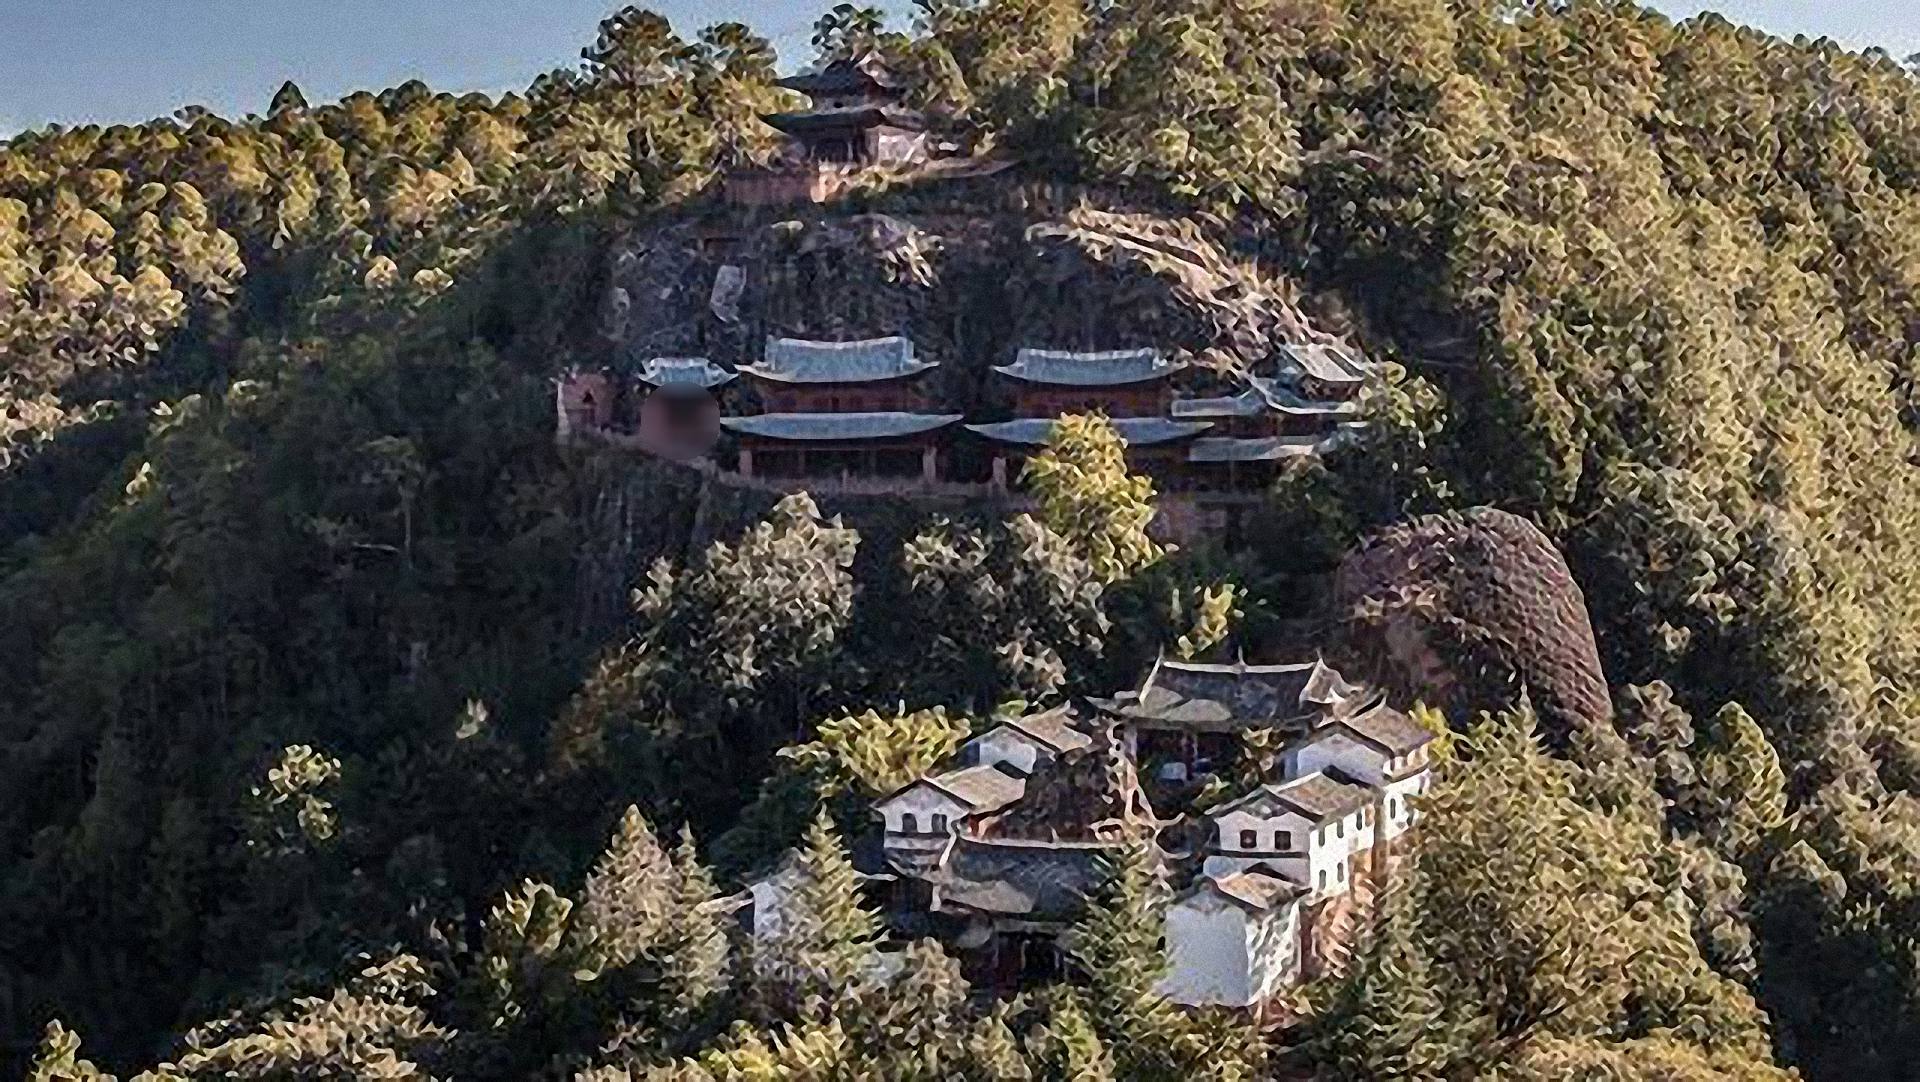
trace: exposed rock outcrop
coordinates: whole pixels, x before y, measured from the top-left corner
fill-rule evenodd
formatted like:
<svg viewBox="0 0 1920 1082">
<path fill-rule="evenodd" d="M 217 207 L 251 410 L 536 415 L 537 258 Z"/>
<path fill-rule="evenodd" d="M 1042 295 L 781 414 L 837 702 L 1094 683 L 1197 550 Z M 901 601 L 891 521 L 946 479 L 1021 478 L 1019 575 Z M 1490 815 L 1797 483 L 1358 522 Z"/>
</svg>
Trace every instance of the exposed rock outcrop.
<svg viewBox="0 0 1920 1082">
<path fill-rule="evenodd" d="M 1537 713 L 1543 734 L 1557 745 L 1575 730 L 1610 726 L 1612 709 L 1583 595 L 1553 543 L 1529 520 L 1491 507 L 1424 517 L 1383 530 L 1363 541 L 1343 562 L 1335 577 L 1333 601 L 1342 665 L 1386 688 L 1403 701 L 1420 699 L 1458 719 L 1515 702 L 1524 687 Z"/>
</svg>

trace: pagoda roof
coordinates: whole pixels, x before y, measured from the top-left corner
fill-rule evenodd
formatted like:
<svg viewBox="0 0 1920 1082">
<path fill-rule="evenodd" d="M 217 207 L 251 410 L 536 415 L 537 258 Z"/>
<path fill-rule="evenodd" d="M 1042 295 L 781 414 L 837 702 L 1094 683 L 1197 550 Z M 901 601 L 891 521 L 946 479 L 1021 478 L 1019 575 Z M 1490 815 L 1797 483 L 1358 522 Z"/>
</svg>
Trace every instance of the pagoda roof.
<svg viewBox="0 0 1920 1082">
<path fill-rule="evenodd" d="M 766 114 L 761 117 L 764 122 L 788 134 L 803 135 L 815 132 L 888 126 L 909 130 L 923 130 L 926 124 L 924 115 L 914 110 L 887 105 L 862 104 L 852 106 Z"/>
<path fill-rule="evenodd" d="M 1127 447 L 1159 445 L 1193 437 L 1212 427 L 1210 422 L 1182 422 L 1160 417 L 1123 417 L 1108 419 Z M 996 442 L 1036 446 L 1043 445 L 1050 439 L 1058 418 L 1018 418 L 1009 421 L 966 425 L 969 430 Z"/>
<path fill-rule="evenodd" d="M 652 357 L 643 361 L 638 377 L 641 381 L 658 388 L 667 389 L 709 389 L 721 386 L 736 378 L 736 374 L 721 368 L 706 357 Z"/>
<path fill-rule="evenodd" d="M 799 73 L 776 80 L 774 86 L 803 93 L 810 96 L 861 91 L 898 93 L 903 89 L 901 82 L 877 54 L 866 52 L 854 57 L 835 60 L 813 71 Z"/>
<path fill-rule="evenodd" d="M 768 338 L 761 364 L 739 366 L 741 371 L 758 378 L 781 383 L 861 383 L 895 379 L 920 373 L 938 366 L 938 362 L 921 361 L 916 357 L 912 341 L 902 336 L 840 342 Z"/>
<path fill-rule="evenodd" d="M 1026 348 L 1018 350 L 1014 364 L 994 367 L 994 371 L 1010 377 L 1032 383 L 1071 386 L 1116 386 L 1144 382 L 1162 378 L 1186 367 L 1185 362 L 1170 362 L 1157 350 L 1150 348 L 1094 352 L 1058 351 Z"/>
<path fill-rule="evenodd" d="M 1092 702 L 1102 710 L 1134 721 L 1149 721 L 1172 727 L 1197 731 L 1228 731 L 1276 725 L 1319 714 L 1335 713 L 1362 691 L 1321 660 L 1283 665 L 1207 664 L 1169 660 L 1163 657 L 1150 670 L 1139 689 Z"/>
<path fill-rule="evenodd" d="M 935 431 L 961 420 L 961 414 L 925 414 L 897 412 L 821 413 L 776 413 L 722 418 L 720 423 L 729 430 L 739 434 L 767 439 L 806 442 L 858 441 L 907 437 Z"/>
<path fill-rule="evenodd" d="M 1281 346 L 1283 355 L 1300 373 L 1322 382 L 1342 384 L 1355 384 L 1363 382 L 1370 367 L 1341 346 L 1319 343 L 1290 343 Z"/>
</svg>

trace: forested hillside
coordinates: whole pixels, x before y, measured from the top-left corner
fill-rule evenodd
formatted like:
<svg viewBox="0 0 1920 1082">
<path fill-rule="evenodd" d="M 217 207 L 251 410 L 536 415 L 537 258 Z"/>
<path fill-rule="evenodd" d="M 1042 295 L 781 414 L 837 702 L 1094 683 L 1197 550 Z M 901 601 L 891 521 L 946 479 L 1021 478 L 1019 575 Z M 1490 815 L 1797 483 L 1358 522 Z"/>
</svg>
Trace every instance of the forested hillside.
<svg viewBox="0 0 1920 1082">
<path fill-rule="evenodd" d="M 1096 422 L 1054 451 L 1091 471 L 1059 470 L 1030 518 L 833 507 L 803 496 L 720 509 L 683 475 L 630 458 L 555 449 L 550 378 L 570 362 L 599 362 L 596 328 L 622 239 L 690 213 L 720 170 L 764 150 L 776 58 L 739 25 L 683 36 L 636 10 L 609 19 L 577 65 L 498 100 L 411 85 L 314 105 L 289 84 L 263 116 L 29 132 L 0 147 L 0 1002 L 0 1069 L 41 1079 L 147 1078 L 1711 1078 L 1910 1079 L 1920 1072 L 1920 352 L 1920 82 L 1891 59 L 1603 2 L 1430 0 L 927 0 L 910 31 L 846 7 L 822 18 L 821 54 L 879 48 L 1035 182 L 1113 194 L 1286 287 L 1392 370 L 1357 446 L 1284 476 L 1251 552 L 1163 551 L 1140 532 L 1144 492 Z M 1610 723 L 1569 731 L 1541 725 L 1519 693 L 1463 709 L 1409 879 L 1347 977 L 1309 989 L 1305 1025 L 1265 1035 L 1237 1016 L 1177 1013 L 1152 995 L 1157 901 L 1143 865 L 1128 865 L 1074 942 L 1081 979 L 993 1006 L 968 997 L 952 961 L 927 945 L 885 986 L 863 975 L 874 918 L 859 907 L 842 843 L 872 798 L 937 760 L 999 704 L 1110 690 L 1153 653 L 1253 646 L 1362 535 L 1415 516 L 1490 505 L 1530 518 L 1560 547 L 1586 597 L 1615 708 Z M 772 981 L 728 950 L 722 896 L 791 843 L 813 871 L 815 933 Z M 619 546 L 632 607 L 612 628 L 581 591 L 615 491 L 645 496 Z M 1259 325 L 1196 318 L 1179 349 L 1240 353 Z"/>
</svg>

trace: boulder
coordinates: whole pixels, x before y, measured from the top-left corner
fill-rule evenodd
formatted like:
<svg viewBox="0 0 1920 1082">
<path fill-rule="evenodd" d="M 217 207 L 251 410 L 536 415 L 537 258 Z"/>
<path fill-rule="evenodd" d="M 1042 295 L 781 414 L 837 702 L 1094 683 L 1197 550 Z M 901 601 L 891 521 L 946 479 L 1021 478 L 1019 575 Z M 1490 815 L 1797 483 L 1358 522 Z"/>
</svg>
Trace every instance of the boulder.
<svg viewBox="0 0 1920 1082">
<path fill-rule="evenodd" d="M 1458 725 L 1481 712 L 1515 705 L 1524 689 L 1536 710 L 1543 736 L 1561 747 L 1573 730 L 1611 727 L 1612 708 L 1583 594 L 1554 544 L 1529 520 L 1492 507 L 1418 518 L 1381 531 L 1363 540 L 1343 561 L 1333 583 L 1334 636 L 1343 666 L 1383 687 L 1402 702 L 1419 700 L 1442 710 Z"/>
</svg>

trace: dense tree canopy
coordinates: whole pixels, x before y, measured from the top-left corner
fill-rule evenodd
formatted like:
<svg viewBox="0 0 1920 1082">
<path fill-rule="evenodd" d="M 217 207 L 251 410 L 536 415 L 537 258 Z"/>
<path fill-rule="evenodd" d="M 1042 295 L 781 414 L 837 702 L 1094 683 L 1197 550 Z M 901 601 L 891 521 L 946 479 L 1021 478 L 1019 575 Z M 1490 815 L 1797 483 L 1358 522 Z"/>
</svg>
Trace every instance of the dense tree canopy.
<svg viewBox="0 0 1920 1082">
<path fill-rule="evenodd" d="M 1155 494 L 1097 419 L 1074 419 L 1029 474 L 1035 513 L 1001 522 L 923 515 L 889 534 L 796 495 L 730 529 L 723 496 L 682 485 L 628 526 L 632 606 L 608 629 L 580 595 L 609 476 L 639 468 L 553 448 L 549 379 L 607 347 L 591 336 L 618 244 L 638 223 L 689 212 L 721 169 L 766 151 L 775 56 L 737 24 L 684 37 L 649 11 L 614 13 L 572 66 L 498 99 L 408 85 L 319 104 L 288 83 L 261 114 L 30 131 L 0 146 L 0 783 L 0 1063 L 39 1077 L 274 1077 L 993 1078 L 1255 1075 L 1270 1050 L 1356 1077 L 1399 1071 L 1419 1077 L 1908 1078 L 1920 1036 L 1920 608 L 1920 85 L 1888 56 L 1771 37 L 1708 15 L 1679 25 L 1620 0 L 927 0 L 910 31 L 848 4 L 826 13 L 813 45 L 824 58 L 877 48 L 919 79 L 921 104 L 1023 159 L 1022 179 L 1074 184 L 1129 202 L 1127 218 L 1086 207 L 1030 236 L 1039 245 L 1104 228 L 1106 251 L 1208 308 L 1188 352 L 1224 367 L 1261 360 L 1282 332 L 1262 291 L 1282 281 L 1390 369 L 1366 394 L 1370 428 L 1324 460 L 1287 469 L 1242 564 L 1164 549 L 1148 534 Z M 852 964 L 867 934 L 838 849 L 863 796 L 926 764 L 1007 700 L 1052 701 L 1150 655 L 1237 648 L 1238 612 L 1260 612 L 1259 580 L 1320 573 L 1361 532 L 1415 514 L 1482 504 L 1529 515 L 1561 546 L 1589 601 L 1620 724 L 1541 752 L 1523 714 L 1476 730 L 1432 803 L 1432 835 L 1350 979 L 1321 990 L 1297 1048 L 1140 999 L 1156 905 L 1137 867 L 1121 870 L 1087 980 L 989 1008 L 970 1001 L 953 961 L 923 943 L 883 978 Z M 787 967 L 812 998 L 790 1013 L 721 938 L 726 880 L 799 844 L 823 922 Z M 1199 236 L 1259 268 L 1258 283 L 1169 255 L 1166 236 Z"/>
</svg>

